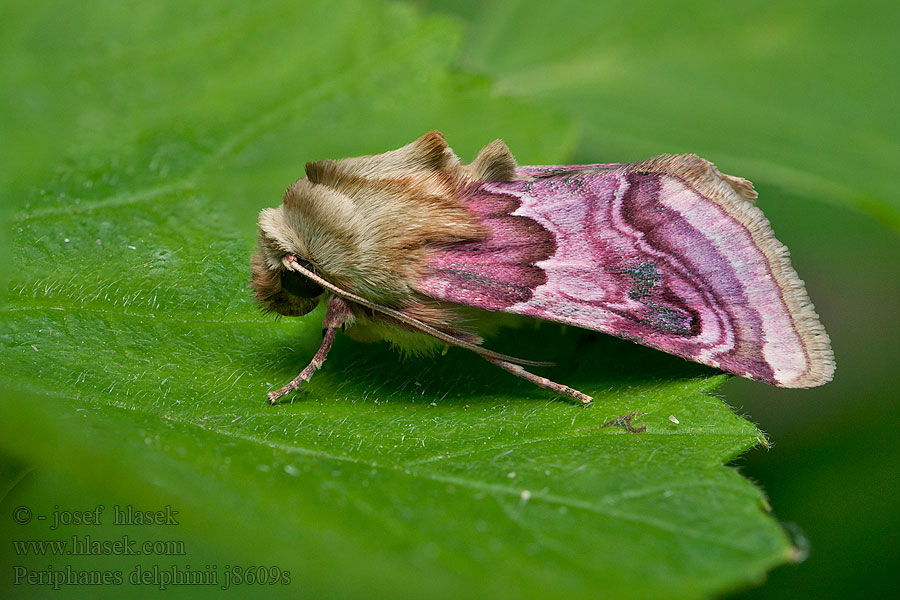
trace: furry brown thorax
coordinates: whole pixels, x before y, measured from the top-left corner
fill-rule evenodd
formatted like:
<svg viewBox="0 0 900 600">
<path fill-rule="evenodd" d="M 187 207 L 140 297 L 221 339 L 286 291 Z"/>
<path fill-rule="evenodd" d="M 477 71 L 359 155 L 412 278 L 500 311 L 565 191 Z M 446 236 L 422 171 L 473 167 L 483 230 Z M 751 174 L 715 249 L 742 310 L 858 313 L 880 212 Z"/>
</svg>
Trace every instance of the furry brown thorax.
<svg viewBox="0 0 900 600">
<path fill-rule="evenodd" d="M 412 285 L 421 275 L 427 253 L 450 243 L 482 239 L 485 232 L 459 200 L 460 191 L 475 180 L 509 181 L 514 177 L 516 161 L 500 139 L 486 146 L 471 165 L 463 165 L 438 131 L 432 131 L 410 144 L 382 154 L 338 160 L 325 160 L 306 164 L 306 176 L 288 187 L 281 206 L 260 212 L 258 250 L 251 259 L 253 294 L 263 309 L 284 315 L 301 316 L 313 310 L 323 297 L 306 298 L 292 294 L 284 286 L 284 256 L 291 254 L 311 266 L 311 270 L 329 283 L 378 304 L 396 308 L 437 329 L 470 337 L 453 325 L 454 315 L 451 306 L 424 298 L 412 290 Z M 357 331 L 362 337 L 391 339 L 396 323 L 361 307 L 352 307 L 358 319 L 369 324 L 370 332 Z"/>
</svg>

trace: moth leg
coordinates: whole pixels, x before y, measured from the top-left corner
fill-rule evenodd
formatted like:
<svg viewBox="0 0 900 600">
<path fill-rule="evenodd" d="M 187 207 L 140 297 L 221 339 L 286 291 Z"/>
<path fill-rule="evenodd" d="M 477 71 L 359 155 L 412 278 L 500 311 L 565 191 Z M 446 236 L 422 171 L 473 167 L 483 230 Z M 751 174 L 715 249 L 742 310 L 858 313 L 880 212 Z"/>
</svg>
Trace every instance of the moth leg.
<svg viewBox="0 0 900 600">
<path fill-rule="evenodd" d="M 330 350 L 338 328 L 326 328 L 324 332 L 322 344 L 309 364 L 301 371 L 299 375 L 286 385 L 275 391 L 267 393 L 270 404 L 276 404 L 281 397 L 289 393 L 298 387 L 304 382 L 308 382 L 312 376 L 325 361 Z"/>
<path fill-rule="evenodd" d="M 580 401 L 585 406 L 589 405 L 593 402 L 593 398 L 579 391 L 564 385 L 552 381 L 546 378 L 535 375 L 525 370 L 522 366 L 496 359 L 485 357 L 488 361 L 519 377 L 531 382 L 541 387 L 570 397 Z"/>
<path fill-rule="evenodd" d="M 332 297 L 329 303 L 323 323 L 323 340 L 318 350 L 310 362 L 291 382 L 279 389 L 268 393 L 268 400 L 270 404 L 276 404 L 280 398 L 289 393 L 305 382 L 309 381 L 314 373 L 322 366 L 326 359 L 338 330 L 342 328 L 353 319 L 348 304 L 342 298 Z"/>
</svg>

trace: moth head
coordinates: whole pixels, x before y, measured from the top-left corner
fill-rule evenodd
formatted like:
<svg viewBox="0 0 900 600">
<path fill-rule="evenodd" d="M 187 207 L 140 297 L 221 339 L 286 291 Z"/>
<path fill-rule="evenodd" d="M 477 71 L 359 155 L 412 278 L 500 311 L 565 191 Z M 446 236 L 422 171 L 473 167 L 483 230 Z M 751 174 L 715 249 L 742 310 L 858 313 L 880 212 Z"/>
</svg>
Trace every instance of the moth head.
<svg viewBox="0 0 900 600">
<path fill-rule="evenodd" d="M 287 316 L 302 316 L 312 311 L 319 303 L 325 291 L 320 285 L 296 271 L 289 269 L 286 265 L 290 260 L 310 271 L 316 272 L 317 268 L 310 255 L 308 245 L 304 239 L 302 228 L 297 226 L 285 206 L 261 211 L 259 219 L 258 251 L 251 258 L 252 279 L 250 284 L 256 300 L 264 310 Z"/>
</svg>

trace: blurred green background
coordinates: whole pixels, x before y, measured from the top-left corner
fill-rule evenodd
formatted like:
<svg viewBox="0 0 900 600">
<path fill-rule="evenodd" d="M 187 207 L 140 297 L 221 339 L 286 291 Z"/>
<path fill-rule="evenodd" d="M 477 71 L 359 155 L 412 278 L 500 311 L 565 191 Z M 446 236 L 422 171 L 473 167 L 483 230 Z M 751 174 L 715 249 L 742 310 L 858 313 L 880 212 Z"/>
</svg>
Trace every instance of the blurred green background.
<svg viewBox="0 0 900 600">
<path fill-rule="evenodd" d="M 158 48 L 149 37 L 133 48 L 132 28 L 111 26 L 130 19 L 136 5 L 109 3 L 78 10 L 68 3 L 49 3 L 38 9 L 13 1 L 0 6 L 0 44 L 4 57 L 0 102 L 5 140 L 0 149 L 5 212 L 24 203 L 67 201 L 42 197 L 30 183 L 53 171 L 48 187 L 64 188 L 74 166 L 95 175 L 98 187 L 124 184 L 103 179 L 104 172 L 122 172 L 134 188 L 166 181 L 168 163 L 189 172 L 192 156 L 207 159 L 206 133 L 184 125 L 199 117 L 253 124 L 252 107 L 216 100 L 223 85 L 251 98 L 266 81 L 280 82 L 299 65 L 325 101 L 311 114 L 293 120 L 301 156 L 315 158 L 381 150 L 407 141 L 408 132 L 448 126 L 450 142 L 464 158 L 493 137 L 504 137 L 522 163 L 629 161 L 664 152 L 695 152 L 756 183 L 760 202 L 780 239 L 792 249 L 793 260 L 833 340 L 839 370 L 833 383 L 811 391 L 784 391 L 733 378 L 716 392 L 770 436 L 771 449 L 754 449 L 734 463 L 765 490 L 775 513 L 808 556 L 804 562 L 776 568 L 760 586 L 740 593 L 740 598 L 889 596 L 897 592 L 898 540 L 897 464 L 900 324 L 900 198 L 895 190 L 900 153 L 900 35 L 900 8 L 889 2 L 555 2 L 434 2 L 413 3 L 414 10 L 380 10 L 381 3 L 295 4 L 289 15 L 275 2 L 238 14 L 198 3 L 182 10 L 193 19 Z M 249 224 L 234 244 L 252 240 L 253 212 L 272 203 L 285 182 L 278 179 L 268 191 L 247 187 L 245 204 L 223 208 L 237 222 Z M 236 157 L 228 165 L 240 184 L 242 172 L 264 173 L 268 157 L 242 151 L 240 133 L 233 138 Z M 106 92 L 115 96 L 117 112 L 138 114 L 156 128 L 152 134 L 104 111 Z M 142 7 L 139 31 L 167 24 L 167 7 Z M 220 45 L 223 35 L 238 48 L 241 40 L 267 41 L 266 52 L 223 52 Z M 311 38 L 300 53 L 278 55 L 279 44 L 294 43 L 292 24 Z M 344 134 L 304 141 L 304 131 L 358 131 L 356 146 Z M 273 88 L 270 93 L 276 116 L 299 108 L 279 103 L 288 91 Z M 154 78 L 186 82 L 187 95 L 154 84 Z M 241 73 L 258 68 L 258 55 L 267 57 L 264 76 L 244 81 Z M 373 89 L 365 111 L 355 111 L 354 94 Z M 6 259 L 1 282 L 23 278 Z M 117 162 L 149 165 L 156 171 L 130 173 Z M 363 52 L 392 42 L 391 51 L 372 59 Z M 3 235 L 4 255 L 9 257 L 14 236 Z M 14 481 L 22 465 L 12 461 L 7 467 Z M 78 143 L 93 149 L 87 166 Z M 73 61 L 47 61 L 71 51 Z M 184 122 L 167 122 L 175 107 Z M 369 26 L 354 30 L 357 18 Z"/>
<path fill-rule="evenodd" d="M 539 99 L 577 118 L 579 128 L 573 162 L 629 160 L 663 152 L 695 152 L 756 183 L 759 201 L 780 239 L 785 242 L 833 341 L 838 367 L 834 382 L 815 390 L 778 390 L 734 378 L 720 390 L 724 400 L 770 435 L 771 449 L 756 448 L 736 461 L 743 473 L 760 484 L 798 546 L 809 550 L 804 563 L 777 568 L 762 587 L 739 594 L 741 598 L 836 598 L 893 596 L 900 592 L 894 574 L 900 564 L 900 464 L 898 460 L 900 379 L 900 249 L 897 177 L 900 154 L 900 8 L 892 2 L 642 2 L 555 2 L 426 2 L 466 19 L 468 33 L 459 64 L 491 74 L 499 92 Z"/>
</svg>

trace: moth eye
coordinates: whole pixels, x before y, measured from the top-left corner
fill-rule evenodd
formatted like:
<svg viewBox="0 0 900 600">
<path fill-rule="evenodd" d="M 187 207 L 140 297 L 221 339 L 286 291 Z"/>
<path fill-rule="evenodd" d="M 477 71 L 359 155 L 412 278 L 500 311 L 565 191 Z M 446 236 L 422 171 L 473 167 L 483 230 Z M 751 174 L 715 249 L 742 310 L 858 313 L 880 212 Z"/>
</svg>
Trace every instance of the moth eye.
<svg viewBox="0 0 900 600">
<path fill-rule="evenodd" d="M 323 288 L 315 282 L 300 274 L 290 270 L 286 270 L 282 272 L 281 278 L 282 288 L 294 296 L 301 298 L 314 298 L 320 295 L 324 292 Z M 299 265 L 309 270 L 313 270 L 311 264 L 303 260 L 298 260 Z"/>
</svg>

